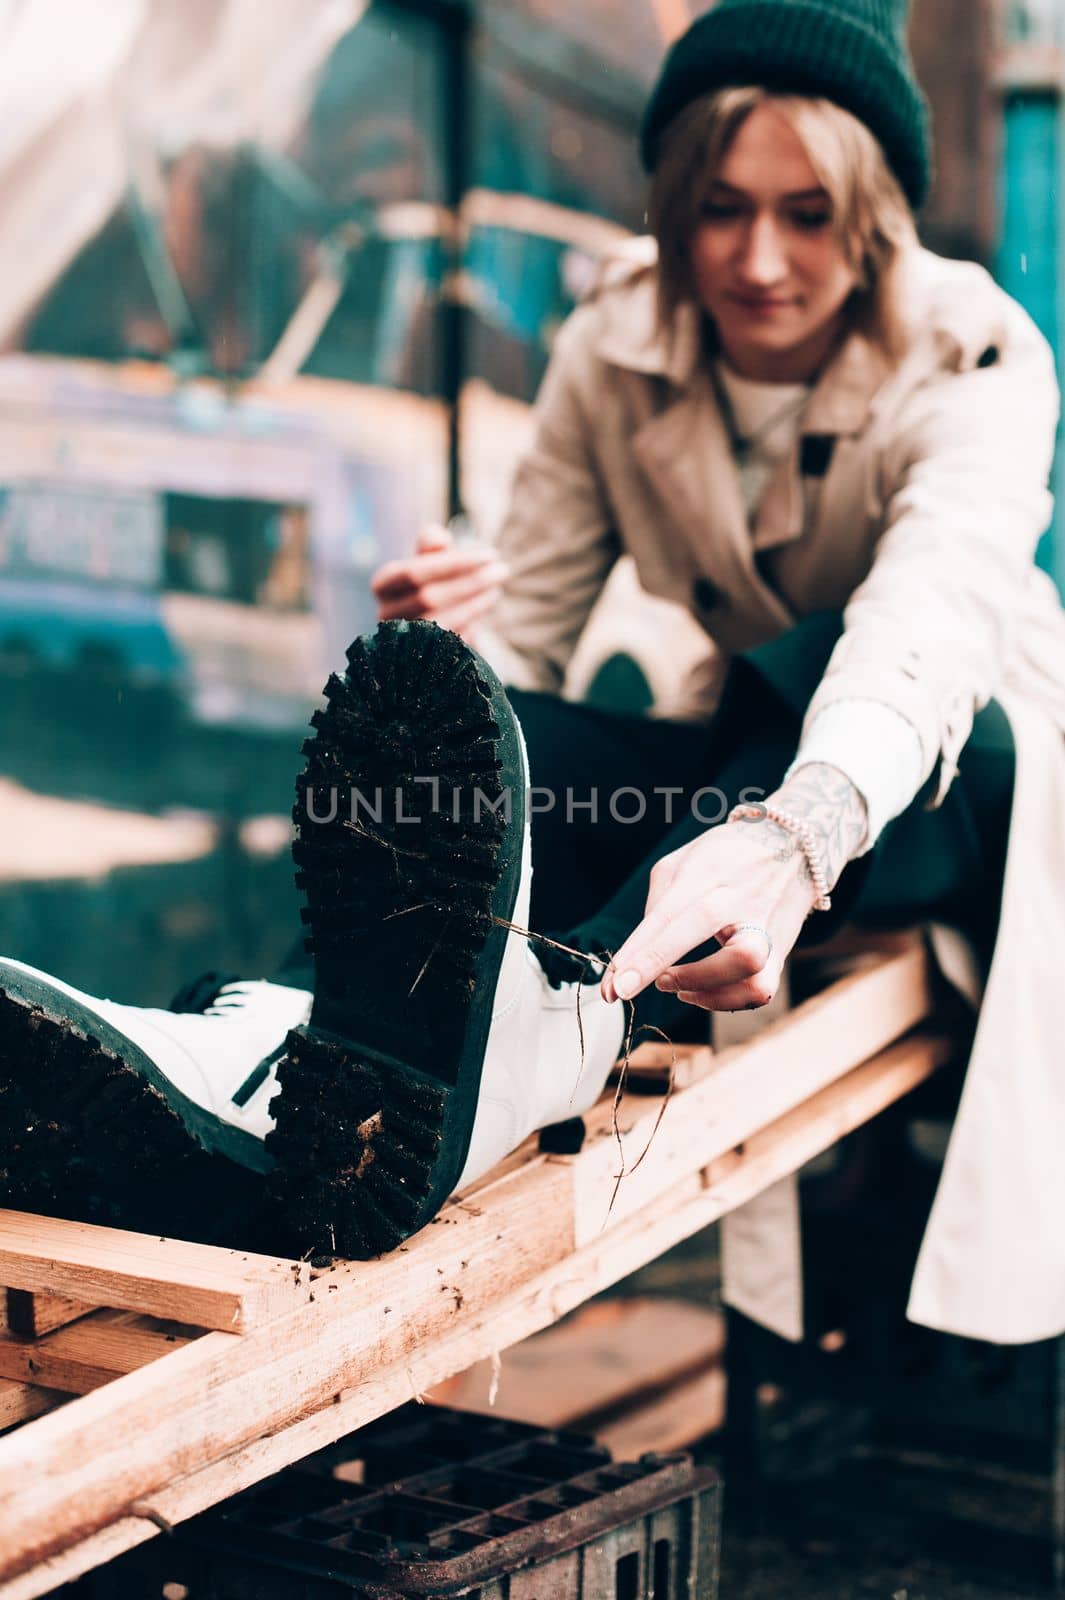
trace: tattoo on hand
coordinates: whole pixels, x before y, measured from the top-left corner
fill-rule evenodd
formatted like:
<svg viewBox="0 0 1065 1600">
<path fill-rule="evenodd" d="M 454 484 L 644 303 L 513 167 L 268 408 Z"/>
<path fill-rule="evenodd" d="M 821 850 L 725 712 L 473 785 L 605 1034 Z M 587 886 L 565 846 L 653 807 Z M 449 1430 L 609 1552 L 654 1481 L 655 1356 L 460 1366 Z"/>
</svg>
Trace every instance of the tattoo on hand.
<svg viewBox="0 0 1065 1600">
<path fill-rule="evenodd" d="M 800 768 L 768 799 L 771 803 L 812 825 L 816 848 L 829 887 L 834 887 L 843 870 L 865 839 L 867 828 L 866 805 L 860 793 L 843 773 L 829 764 L 814 762 Z M 778 824 L 768 824 L 789 842 L 790 851 L 802 850 L 795 835 Z M 808 867 L 802 854 L 806 880 L 811 881 Z"/>
<path fill-rule="evenodd" d="M 761 824 L 767 830 L 774 860 L 782 863 L 792 861 L 797 871 L 801 883 L 812 892 L 814 887 L 813 878 L 806 855 L 796 835 L 791 830 L 768 818 L 763 818 Z"/>
</svg>

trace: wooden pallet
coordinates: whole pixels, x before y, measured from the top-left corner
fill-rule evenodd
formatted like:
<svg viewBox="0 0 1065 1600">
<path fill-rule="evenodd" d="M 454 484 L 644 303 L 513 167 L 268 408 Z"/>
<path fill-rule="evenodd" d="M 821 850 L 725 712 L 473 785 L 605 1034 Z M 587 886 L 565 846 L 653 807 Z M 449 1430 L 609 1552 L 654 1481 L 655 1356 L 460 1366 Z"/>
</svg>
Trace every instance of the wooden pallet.
<svg viewBox="0 0 1065 1600">
<path fill-rule="evenodd" d="M 540 1154 L 533 1141 L 448 1207 L 408 1245 L 381 1260 L 316 1270 L 298 1263 L 12 1212 L 0 1212 L 0 1283 L 8 1288 L 7 1331 L 0 1340 L 0 1490 L 0 1598 L 30 1600 L 212 1505 L 543 1327 L 799 1167 L 923 1081 L 957 1051 L 954 1040 L 931 1027 L 932 981 L 925 947 L 917 938 L 895 943 L 749 1040 L 716 1056 L 704 1046 L 682 1051 L 673 1097 L 637 1092 L 625 1097 L 615 1130 L 609 1097 L 590 1114 L 584 1148 L 574 1157 Z M 642 1052 L 652 1091 L 662 1051 Z"/>
</svg>

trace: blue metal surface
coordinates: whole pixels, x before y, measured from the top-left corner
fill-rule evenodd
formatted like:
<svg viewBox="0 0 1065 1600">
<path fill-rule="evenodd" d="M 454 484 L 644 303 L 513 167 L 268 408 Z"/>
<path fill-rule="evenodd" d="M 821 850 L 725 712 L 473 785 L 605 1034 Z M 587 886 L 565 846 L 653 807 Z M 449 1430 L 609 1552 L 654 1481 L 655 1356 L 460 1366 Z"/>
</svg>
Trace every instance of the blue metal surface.
<svg viewBox="0 0 1065 1600">
<path fill-rule="evenodd" d="M 186 665 L 179 645 L 168 635 L 159 595 L 131 589 L 42 578 L 5 578 L 0 586 L 0 655 L 19 655 L 28 666 L 74 669 L 87 664 L 98 666 L 106 662 L 135 684 L 164 684 L 176 689 L 182 686 Z"/>
</svg>

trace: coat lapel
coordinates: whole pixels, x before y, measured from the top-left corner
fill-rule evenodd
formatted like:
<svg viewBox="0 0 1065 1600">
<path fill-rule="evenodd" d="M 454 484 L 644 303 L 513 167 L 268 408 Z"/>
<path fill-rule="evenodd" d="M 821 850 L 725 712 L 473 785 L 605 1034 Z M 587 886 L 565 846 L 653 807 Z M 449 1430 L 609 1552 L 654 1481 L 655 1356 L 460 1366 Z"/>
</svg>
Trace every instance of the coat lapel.
<svg viewBox="0 0 1065 1600">
<path fill-rule="evenodd" d="M 799 438 L 779 464 L 764 493 L 752 528 L 746 515 L 739 478 L 725 426 L 704 362 L 700 314 L 693 304 L 682 305 L 669 331 L 658 324 L 654 264 L 649 258 L 629 267 L 629 293 L 603 297 L 605 324 L 597 343 L 597 354 L 612 364 L 662 380 L 667 404 L 635 431 L 632 450 L 691 552 L 697 572 L 709 577 L 734 607 L 776 631 L 795 622 L 795 616 L 758 570 L 754 555 L 801 538 L 808 531 L 807 484 L 800 470 L 804 440 L 813 434 L 833 439 L 858 433 L 865 424 L 875 394 L 891 370 L 887 355 L 859 331 L 848 335 L 822 373 L 807 406 Z"/>
<path fill-rule="evenodd" d="M 691 554 L 693 574 L 708 577 L 731 607 L 774 633 L 796 620 L 776 594 L 763 582 L 754 565 L 750 533 L 739 478 L 723 420 L 703 360 L 700 313 L 692 303 L 680 307 L 671 330 L 663 330 L 658 320 L 654 272 L 645 268 L 624 295 L 604 298 L 605 325 L 597 344 L 597 354 L 611 364 L 664 380 L 662 388 L 670 400 L 636 431 L 631 441 L 634 455 L 668 513 L 670 521 Z M 725 615 L 715 632 L 727 631 Z"/>
<path fill-rule="evenodd" d="M 796 540 L 807 531 L 807 500 L 817 501 L 816 491 L 807 496 L 807 488 L 815 490 L 819 478 L 804 479 L 801 469 L 804 441 L 812 438 L 833 441 L 860 433 L 868 417 L 873 399 L 890 372 L 890 364 L 885 353 L 862 334 L 853 333 L 846 338 L 816 384 L 804 414 L 799 435 L 790 451 L 782 458 L 763 495 L 752 532 L 753 549 L 760 552 Z M 826 470 L 831 471 L 831 456 Z"/>
<path fill-rule="evenodd" d="M 754 564 L 751 537 L 737 470 L 721 414 L 708 378 L 702 373 L 693 379 L 679 399 L 644 425 L 633 436 L 632 449 L 640 465 L 669 512 L 671 521 L 691 551 L 694 571 L 709 578 L 734 609 L 777 630 L 793 623 L 795 617 L 761 578 Z"/>
<path fill-rule="evenodd" d="M 799 444 L 797 440 L 778 464 L 762 496 L 750 536 L 751 543 L 755 551 L 759 552 L 798 539 L 804 531 L 805 515 L 803 488 L 799 462 Z"/>
</svg>

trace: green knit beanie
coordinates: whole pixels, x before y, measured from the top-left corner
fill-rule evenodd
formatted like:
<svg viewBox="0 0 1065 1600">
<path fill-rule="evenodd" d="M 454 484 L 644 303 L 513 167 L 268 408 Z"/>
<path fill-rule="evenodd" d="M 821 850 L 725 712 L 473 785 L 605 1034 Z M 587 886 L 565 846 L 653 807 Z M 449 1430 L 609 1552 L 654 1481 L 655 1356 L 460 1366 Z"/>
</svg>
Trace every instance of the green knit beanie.
<svg viewBox="0 0 1065 1600">
<path fill-rule="evenodd" d="M 648 172 L 655 166 L 659 136 L 676 115 L 695 99 L 718 88 L 750 84 L 780 92 L 825 97 L 853 113 L 874 133 L 914 210 L 920 206 L 929 187 L 931 161 L 928 107 L 916 81 L 905 38 L 906 0 L 720 0 L 671 47 L 645 112 L 641 132 L 641 155 Z"/>
</svg>

